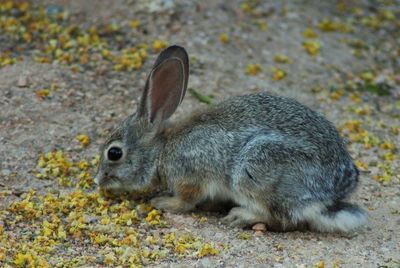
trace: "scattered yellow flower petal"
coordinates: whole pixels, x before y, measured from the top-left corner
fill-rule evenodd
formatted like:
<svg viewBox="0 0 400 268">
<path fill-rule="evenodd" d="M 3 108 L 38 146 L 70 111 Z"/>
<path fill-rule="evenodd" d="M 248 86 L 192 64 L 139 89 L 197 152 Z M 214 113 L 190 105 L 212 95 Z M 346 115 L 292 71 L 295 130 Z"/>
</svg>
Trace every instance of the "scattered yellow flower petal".
<svg viewBox="0 0 400 268">
<path fill-rule="evenodd" d="M 251 13 L 253 10 L 253 6 L 249 3 L 244 2 L 244 4 L 243 2 L 240 6 L 243 11 L 247 13 Z"/>
<path fill-rule="evenodd" d="M 348 6 L 347 6 L 345 1 L 340 1 L 336 3 L 336 8 L 341 12 L 345 12 L 347 10 Z"/>
<path fill-rule="evenodd" d="M 306 51 L 309 54 L 313 56 L 319 54 L 321 46 L 320 43 L 319 43 L 315 41 L 310 41 L 308 40 L 303 42 L 303 47 Z"/>
<path fill-rule="evenodd" d="M 203 216 L 201 218 L 200 216 L 199 223 L 203 223 L 208 221 L 208 218 Z"/>
<path fill-rule="evenodd" d="M 399 135 L 400 131 L 400 127 L 398 126 L 392 126 L 391 129 L 392 134 L 397 135 Z"/>
<path fill-rule="evenodd" d="M 186 252 L 187 250 L 187 246 L 185 244 L 179 243 L 175 246 L 175 252 L 179 253 L 177 254 L 182 254 Z"/>
<path fill-rule="evenodd" d="M 154 51 L 155 52 L 159 52 L 167 47 L 167 42 L 160 40 L 155 40 L 152 45 L 152 47 Z"/>
<path fill-rule="evenodd" d="M 340 22 L 335 22 L 327 19 L 323 19 L 325 20 L 320 21 L 318 25 L 319 29 L 326 32 L 331 32 L 338 31 L 347 32 L 349 29 L 344 24 Z"/>
<path fill-rule="evenodd" d="M 206 243 L 205 243 L 200 250 L 197 255 L 200 257 L 209 256 L 217 255 L 220 252 L 216 249 L 215 249 L 213 245 Z"/>
<path fill-rule="evenodd" d="M 140 26 L 140 22 L 138 20 L 134 19 L 135 20 L 131 20 L 129 23 L 129 26 L 134 29 L 136 29 Z"/>
<path fill-rule="evenodd" d="M 36 90 L 36 95 L 38 98 L 43 100 L 44 99 L 48 97 L 50 93 L 49 89 L 42 89 L 37 91 Z"/>
<path fill-rule="evenodd" d="M 141 46 L 129 48 L 123 50 L 121 55 L 113 57 L 114 66 L 114 70 L 117 71 L 130 71 L 132 70 L 141 68 L 142 65 L 144 61 L 147 57 L 147 46 L 143 45 L 141 45 Z"/>
<path fill-rule="evenodd" d="M 14 264 L 18 267 L 35 267 L 35 262 L 33 256 L 29 253 L 24 254 L 19 252 L 16 256 L 14 262 Z"/>
<path fill-rule="evenodd" d="M 219 39 L 221 43 L 226 44 L 229 42 L 229 37 L 226 33 L 222 33 L 219 35 Z"/>
<path fill-rule="evenodd" d="M 104 256 L 104 262 L 108 265 L 113 265 L 115 263 L 116 259 L 116 257 L 114 253 L 112 252 L 109 253 Z"/>
<path fill-rule="evenodd" d="M 93 159 L 94 160 L 91 160 L 90 164 L 93 166 L 97 166 L 99 163 L 100 159 L 100 155 L 96 155 Z"/>
<path fill-rule="evenodd" d="M 88 161 L 84 160 L 80 160 L 77 164 L 77 167 L 82 170 L 86 170 L 88 169 L 90 165 L 89 165 Z"/>
<path fill-rule="evenodd" d="M 384 157 L 385 160 L 390 163 L 397 159 L 397 155 L 391 152 L 389 152 L 385 154 Z"/>
<path fill-rule="evenodd" d="M 84 134 L 80 134 L 76 136 L 76 139 L 80 142 L 81 146 L 81 147 L 85 147 L 89 145 L 90 141 L 89 137 L 86 135 Z"/>
<path fill-rule="evenodd" d="M 251 239 L 252 236 L 247 232 L 241 232 L 238 236 L 238 238 L 243 240 L 247 240 Z"/>
<path fill-rule="evenodd" d="M 362 170 L 368 170 L 369 167 L 368 166 L 366 163 L 362 162 L 359 160 L 355 160 L 355 163 L 358 168 Z"/>
<path fill-rule="evenodd" d="M 369 115 L 370 113 L 370 107 L 358 107 L 354 109 L 355 113 L 361 116 Z"/>
<path fill-rule="evenodd" d="M 373 178 L 375 180 L 379 182 L 385 183 L 389 183 L 391 181 L 391 177 L 386 171 L 383 173 L 378 175 L 374 175 Z"/>
<path fill-rule="evenodd" d="M 278 81 L 283 79 L 286 75 L 286 73 L 282 70 L 278 68 L 273 67 L 272 70 L 272 74 L 273 72 L 272 78 L 274 81 Z"/>
<path fill-rule="evenodd" d="M 39 173 L 35 176 L 42 179 L 53 179 L 56 177 L 63 177 L 68 176 L 73 164 L 63 152 L 59 150 L 60 151 L 50 152 L 45 155 L 39 155 L 38 165 Z"/>
<path fill-rule="evenodd" d="M 360 74 L 360 78 L 366 82 L 371 82 L 373 81 L 375 77 L 373 73 L 369 71 L 365 71 L 367 72 L 363 72 Z"/>
<path fill-rule="evenodd" d="M 355 92 L 350 95 L 350 99 L 355 103 L 360 103 L 361 101 L 361 94 L 359 92 Z"/>
<path fill-rule="evenodd" d="M 389 141 L 384 141 L 380 146 L 380 148 L 387 150 L 394 150 L 395 148 L 395 146 L 393 142 Z"/>
<path fill-rule="evenodd" d="M 154 209 L 153 210 L 149 212 L 145 220 L 151 224 L 154 225 L 156 225 L 160 223 L 160 217 L 161 217 L 158 211 Z"/>
<path fill-rule="evenodd" d="M 258 28 L 262 31 L 264 31 L 268 30 L 268 25 L 266 21 L 262 20 L 257 20 L 256 25 L 257 23 Z"/>
<path fill-rule="evenodd" d="M 330 94 L 330 98 L 335 101 L 336 101 L 340 99 L 341 99 L 344 94 L 344 91 L 342 90 L 336 90 Z"/>
<path fill-rule="evenodd" d="M 13 57 L 8 53 L 6 53 L 0 52 L 0 67 L 5 67 L 3 66 L 11 65 L 17 62 L 17 58 Z"/>
<path fill-rule="evenodd" d="M 306 38 L 316 38 L 317 36 L 317 35 L 313 30 L 312 28 L 308 28 L 303 32 L 303 36 Z"/>
<path fill-rule="evenodd" d="M 323 260 L 319 262 L 316 266 L 316 268 L 325 268 L 325 261 Z"/>
<path fill-rule="evenodd" d="M 380 10 L 379 15 L 382 18 L 386 20 L 387 20 L 391 21 L 396 19 L 396 16 L 392 10 L 386 9 L 384 10 Z"/>
<path fill-rule="evenodd" d="M 286 56 L 282 54 L 277 54 L 276 56 L 275 54 L 274 61 L 277 63 L 289 63 L 291 62 L 289 58 Z"/>
<path fill-rule="evenodd" d="M 262 69 L 260 65 L 258 64 L 248 64 L 246 70 L 246 74 L 254 76 L 258 74 L 258 73 L 262 71 Z"/>
</svg>

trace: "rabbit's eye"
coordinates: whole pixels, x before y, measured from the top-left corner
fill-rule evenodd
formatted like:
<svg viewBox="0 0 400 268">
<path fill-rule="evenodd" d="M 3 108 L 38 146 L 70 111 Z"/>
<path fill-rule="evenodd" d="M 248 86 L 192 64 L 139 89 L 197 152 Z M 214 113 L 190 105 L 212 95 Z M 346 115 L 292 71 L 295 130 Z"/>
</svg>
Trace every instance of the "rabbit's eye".
<svg viewBox="0 0 400 268">
<path fill-rule="evenodd" d="M 118 147 L 112 147 L 108 150 L 107 155 L 108 159 L 112 161 L 117 161 L 122 158 L 123 153 L 122 149 Z"/>
</svg>

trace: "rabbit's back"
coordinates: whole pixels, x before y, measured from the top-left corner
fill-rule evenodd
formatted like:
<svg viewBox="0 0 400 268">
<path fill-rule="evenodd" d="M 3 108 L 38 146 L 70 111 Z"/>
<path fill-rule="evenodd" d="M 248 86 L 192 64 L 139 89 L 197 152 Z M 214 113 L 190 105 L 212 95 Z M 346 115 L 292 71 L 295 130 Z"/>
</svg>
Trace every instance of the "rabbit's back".
<svg viewBox="0 0 400 268">
<path fill-rule="evenodd" d="M 248 128 L 256 128 L 265 129 L 300 139 L 305 140 L 317 145 L 325 142 L 342 147 L 343 143 L 334 126 L 322 116 L 309 108 L 292 99 L 277 96 L 273 96 L 266 93 L 260 93 L 231 98 L 219 104 L 210 111 L 208 119 L 227 129 L 236 130 L 240 130 Z"/>
<path fill-rule="evenodd" d="M 214 106 L 207 110 L 196 113 L 191 117 L 184 121 L 172 126 L 174 134 L 188 140 L 190 135 L 196 136 L 199 143 L 213 142 L 226 144 L 220 140 L 209 139 L 209 135 L 213 136 L 213 133 L 219 133 L 225 136 L 225 140 L 229 143 L 233 143 L 236 149 L 242 147 L 249 138 L 268 132 L 271 138 L 273 136 L 277 139 L 284 139 L 289 143 L 294 142 L 304 150 L 311 153 L 322 161 L 328 163 L 341 156 L 349 157 L 343 141 L 334 126 L 322 116 L 309 108 L 292 99 L 277 96 L 273 96 L 266 93 L 259 93 L 230 98 Z M 194 145 L 199 144 L 195 142 Z"/>
</svg>

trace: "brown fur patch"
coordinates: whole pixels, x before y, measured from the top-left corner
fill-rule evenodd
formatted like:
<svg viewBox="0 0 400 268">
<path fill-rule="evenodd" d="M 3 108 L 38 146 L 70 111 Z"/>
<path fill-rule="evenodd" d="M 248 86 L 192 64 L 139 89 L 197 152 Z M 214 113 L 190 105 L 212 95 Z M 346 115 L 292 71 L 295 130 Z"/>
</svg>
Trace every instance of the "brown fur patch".
<svg viewBox="0 0 400 268">
<path fill-rule="evenodd" d="M 182 184 L 177 187 L 176 195 L 180 197 L 183 201 L 187 202 L 191 202 L 195 201 L 196 202 L 201 196 L 201 190 L 200 186 L 191 184 Z"/>
</svg>

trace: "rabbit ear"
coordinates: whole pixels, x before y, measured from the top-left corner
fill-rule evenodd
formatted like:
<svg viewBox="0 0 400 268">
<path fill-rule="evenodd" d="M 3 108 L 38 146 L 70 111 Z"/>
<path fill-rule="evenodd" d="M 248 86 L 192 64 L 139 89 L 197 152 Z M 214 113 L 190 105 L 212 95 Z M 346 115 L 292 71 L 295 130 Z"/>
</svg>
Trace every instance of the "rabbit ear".
<svg viewBox="0 0 400 268">
<path fill-rule="evenodd" d="M 189 65 L 188 56 L 184 48 L 177 46 L 171 46 L 166 49 L 159 55 L 147 80 L 145 88 L 138 111 L 138 115 L 148 117 L 150 121 L 154 123 L 155 119 L 164 120 L 170 117 L 175 111 L 183 99 L 186 91 L 188 81 L 189 69 Z"/>
</svg>

